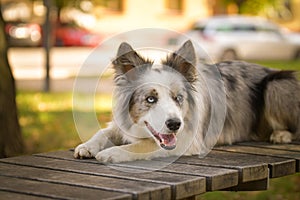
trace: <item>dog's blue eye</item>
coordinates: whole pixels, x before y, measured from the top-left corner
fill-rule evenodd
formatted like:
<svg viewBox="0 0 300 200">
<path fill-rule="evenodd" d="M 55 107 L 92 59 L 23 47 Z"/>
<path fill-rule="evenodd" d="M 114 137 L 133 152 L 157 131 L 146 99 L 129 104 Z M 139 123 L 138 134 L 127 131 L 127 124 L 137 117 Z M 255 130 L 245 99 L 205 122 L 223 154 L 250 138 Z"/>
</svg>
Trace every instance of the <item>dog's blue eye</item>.
<svg viewBox="0 0 300 200">
<path fill-rule="evenodd" d="M 147 102 L 153 104 L 151 103 L 156 103 L 157 102 L 157 98 L 153 96 L 150 96 L 146 98 L 146 100 Z"/>
<path fill-rule="evenodd" d="M 183 96 L 181 95 L 179 95 L 175 97 L 175 99 L 178 103 L 182 103 L 183 101 Z"/>
</svg>

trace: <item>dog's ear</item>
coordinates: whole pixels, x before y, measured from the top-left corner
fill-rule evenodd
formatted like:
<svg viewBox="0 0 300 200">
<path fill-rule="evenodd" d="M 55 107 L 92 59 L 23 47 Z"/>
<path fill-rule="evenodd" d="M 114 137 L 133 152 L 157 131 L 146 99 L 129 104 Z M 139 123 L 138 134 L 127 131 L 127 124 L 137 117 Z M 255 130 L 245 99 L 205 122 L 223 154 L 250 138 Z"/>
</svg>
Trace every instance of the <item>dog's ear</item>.
<svg viewBox="0 0 300 200">
<path fill-rule="evenodd" d="M 117 56 L 113 62 L 113 65 L 116 72 L 116 75 L 119 75 L 127 73 L 127 72 L 136 67 L 138 67 L 143 66 L 148 64 L 152 64 L 152 62 L 145 59 L 138 54 L 128 43 L 124 42 L 119 46 L 119 48 L 117 54 Z"/>
<path fill-rule="evenodd" d="M 196 68 L 197 60 L 195 50 L 191 41 L 189 40 L 188 40 L 176 51 L 169 56 L 167 58 L 163 63 L 163 64 L 176 70 L 179 72 L 191 83 L 195 82 L 197 78 L 197 72 Z"/>
<path fill-rule="evenodd" d="M 194 66 L 196 65 L 196 55 L 194 47 L 191 41 L 189 40 L 185 42 L 175 53 L 181 57 Z"/>
</svg>

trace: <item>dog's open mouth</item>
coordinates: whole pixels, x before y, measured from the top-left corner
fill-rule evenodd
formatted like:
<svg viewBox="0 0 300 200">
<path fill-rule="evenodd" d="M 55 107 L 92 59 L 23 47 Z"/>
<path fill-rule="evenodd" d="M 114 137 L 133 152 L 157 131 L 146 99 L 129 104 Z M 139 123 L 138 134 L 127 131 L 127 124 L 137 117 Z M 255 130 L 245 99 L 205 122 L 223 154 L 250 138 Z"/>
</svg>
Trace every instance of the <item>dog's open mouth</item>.
<svg viewBox="0 0 300 200">
<path fill-rule="evenodd" d="M 177 139 L 175 135 L 175 133 L 170 133 L 166 134 L 160 133 L 154 130 L 154 128 L 146 121 L 145 120 L 145 124 L 148 129 L 159 142 L 161 147 L 167 150 L 171 150 L 175 148 L 176 147 L 176 143 Z"/>
</svg>

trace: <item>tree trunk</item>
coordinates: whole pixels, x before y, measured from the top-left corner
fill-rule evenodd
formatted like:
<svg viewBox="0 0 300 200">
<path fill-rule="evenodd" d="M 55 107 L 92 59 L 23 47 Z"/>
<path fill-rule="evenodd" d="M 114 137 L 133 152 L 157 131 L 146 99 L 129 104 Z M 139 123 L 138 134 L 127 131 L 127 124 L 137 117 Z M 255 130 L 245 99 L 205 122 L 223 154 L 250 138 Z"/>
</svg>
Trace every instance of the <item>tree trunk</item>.
<svg viewBox="0 0 300 200">
<path fill-rule="evenodd" d="M 0 10 L 0 158 L 12 156 L 19 154 L 23 151 L 23 141 L 20 126 L 18 121 L 16 101 L 16 94 L 15 83 L 10 66 L 8 61 L 7 54 L 8 49 L 7 44 L 6 36 L 4 31 L 5 29 L 5 23 L 2 16 L 1 9 Z"/>
</svg>

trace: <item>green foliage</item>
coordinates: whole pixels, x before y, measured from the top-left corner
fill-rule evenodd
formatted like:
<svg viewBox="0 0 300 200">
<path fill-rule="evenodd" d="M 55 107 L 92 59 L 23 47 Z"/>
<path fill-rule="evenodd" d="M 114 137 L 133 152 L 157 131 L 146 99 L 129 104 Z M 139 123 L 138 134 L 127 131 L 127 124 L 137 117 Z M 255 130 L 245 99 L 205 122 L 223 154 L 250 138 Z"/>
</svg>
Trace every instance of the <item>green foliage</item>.
<svg viewBox="0 0 300 200">
<path fill-rule="evenodd" d="M 256 15 L 260 13 L 265 9 L 271 6 L 273 7 L 277 5 L 278 3 L 282 1 L 283 0 L 222 0 L 225 5 L 233 4 L 237 5 L 240 14 L 251 14 Z"/>
<path fill-rule="evenodd" d="M 55 0 L 55 5 L 58 9 L 62 9 L 62 8 L 70 6 L 71 7 L 78 7 L 79 9 L 79 5 L 81 1 L 82 0 Z"/>
</svg>

